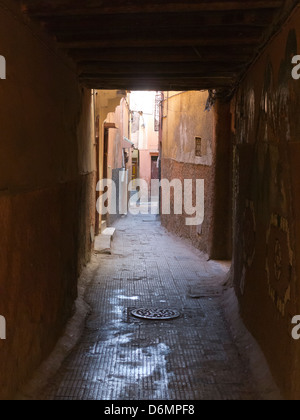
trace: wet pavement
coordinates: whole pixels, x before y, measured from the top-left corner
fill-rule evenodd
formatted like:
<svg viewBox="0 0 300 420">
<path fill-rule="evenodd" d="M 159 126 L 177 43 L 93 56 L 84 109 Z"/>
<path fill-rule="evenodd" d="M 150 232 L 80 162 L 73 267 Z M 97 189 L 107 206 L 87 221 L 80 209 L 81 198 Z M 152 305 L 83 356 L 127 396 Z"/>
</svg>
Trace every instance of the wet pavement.
<svg viewBox="0 0 300 420">
<path fill-rule="evenodd" d="M 229 265 L 210 261 L 186 242 L 166 232 L 161 226 L 157 218 L 149 215 L 123 218 L 115 225 L 116 231 L 111 255 L 98 255 L 99 266 L 96 274 L 86 293 L 86 300 L 91 307 L 91 313 L 86 322 L 85 330 L 80 342 L 64 363 L 59 373 L 50 384 L 45 399 L 54 400 L 239 400 L 258 399 L 252 384 L 251 377 L 234 343 L 223 315 L 221 304 L 222 285 Z M 152 321 L 139 319 L 131 315 L 131 310 L 141 308 L 168 308 L 178 310 L 181 315 L 177 319 L 165 321 L 158 320 Z"/>
</svg>

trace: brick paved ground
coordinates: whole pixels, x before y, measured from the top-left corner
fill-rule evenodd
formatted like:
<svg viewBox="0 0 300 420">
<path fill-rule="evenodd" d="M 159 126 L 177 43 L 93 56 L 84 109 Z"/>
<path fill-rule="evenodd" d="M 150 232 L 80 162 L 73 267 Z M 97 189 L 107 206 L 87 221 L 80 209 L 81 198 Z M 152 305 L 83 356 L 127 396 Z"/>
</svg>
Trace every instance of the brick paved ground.
<svg viewBox="0 0 300 420">
<path fill-rule="evenodd" d="M 52 384 L 46 399 L 65 400 L 153 400 L 160 399 L 175 400 L 258 399 L 252 386 L 249 374 L 241 359 L 224 320 L 220 303 L 221 283 L 228 267 L 214 262 L 209 262 L 188 244 L 166 232 L 154 216 L 129 216 L 118 222 L 113 247 L 113 255 L 99 255 L 99 269 L 87 292 L 86 299 L 93 310 L 87 321 L 83 337 L 77 347 L 68 358 Z M 178 309 L 183 316 L 173 321 L 144 321 L 130 316 L 130 309 L 142 307 Z"/>
</svg>

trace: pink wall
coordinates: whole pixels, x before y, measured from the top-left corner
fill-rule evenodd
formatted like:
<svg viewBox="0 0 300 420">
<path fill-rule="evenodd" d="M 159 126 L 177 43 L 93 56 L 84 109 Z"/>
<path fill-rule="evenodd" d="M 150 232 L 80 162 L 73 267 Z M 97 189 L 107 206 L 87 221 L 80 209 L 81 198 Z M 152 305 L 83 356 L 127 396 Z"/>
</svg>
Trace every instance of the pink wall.
<svg viewBox="0 0 300 420">
<path fill-rule="evenodd" d="M 135 112 L 141 111 L 140 127 L 138 132 L 134 132 L 132 136 L 135 140 L 136 146 L 139 150 L 139 178 L 145 180 L 150 186 L 151 180 L 151 157 L 157 155 L 158 157 L 159 149 L 159 132 L 155 131 L 154 122 L 155 96 L 155 92 L 152 92 L 152 95 L 148 95 L 145 97 L 141 96 L 136 102 L 132 102 Z"/>
<path fill-rule="evenodd" d="M 146 180 L 149 185 L 150 185 L 151 179 L 151 158 L 150 154 L 148 150 L 141 150 L 139 154 L 140 158 L 139 178 Z"/>
<path fill-rule="evenodd" d="M 129 136 L 129 110 L 125 99 L 122 99 L 120 105 L 116 109 L 114 113 L 111 113 L 107 119 L 107 122 L 114 123 L 116 128 L 109 128 L 109 137 L 108 160 L 108 164 L 112 170 L 118 168 L 122 168 L 123 162 L 122 154 L 123 148 L 126 148 L 128 152 L 130 151 L 129 144 L 123 140 L 125 136 L 127 139 Z M 131 158 L 127 165 L 127 170 L 130 166 Z"/>
</svg>

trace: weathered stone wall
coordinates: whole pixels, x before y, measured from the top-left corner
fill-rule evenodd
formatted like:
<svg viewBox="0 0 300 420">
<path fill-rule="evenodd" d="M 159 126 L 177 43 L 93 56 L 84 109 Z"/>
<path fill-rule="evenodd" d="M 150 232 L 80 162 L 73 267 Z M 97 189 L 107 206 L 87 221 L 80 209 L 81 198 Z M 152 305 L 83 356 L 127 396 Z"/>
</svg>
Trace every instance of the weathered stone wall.
<svg viewBox="0 0 300 420">
<path fill-rule="evenodd" d="M 91 204 L 94 194 L 93 140 L 93 109 L 90 91 L 82 90 L 77 83 L 76 72 L 70 63 L 61 59 L 58 52 L 44 42 L 38 31 L 23 23 L 16 10 L 12 13 L 0 6 L 0 52 L 7 60 L 7 80 L 0 80 L 0 313 L 7 319 L 7 340 L 0 341 L 0 399 L 10 398 L 40 363 L 52 350 L 73 310 L 73 304 L 77 294 L 77 278 L 82 265 L 88 260 L 91 246 L 90 232 L 95 212 Z"/>
<path fill-rule="evenodd" d="M 300 121 L 299 117 L 300 91 L 300 82 L 292 79 L 292 57 L 300 52 L 300 12 L 298 11 L 271 42 L 258 61 L 254 64 L 241 84 L 232 104 L 233 121 L 234 161 L 234 283 L 241 305 L 242 315 L 247 325 L 262 347 L 266 355 L 276 379 L 286 398 L 300 398 L 300 366 L 299 362 L 300 344 L 292 340 L 291 333 L 292 329 L 291 320 L 293 316 L 300 314 L 299 282 L 300 278 L 300 149 Z"/>
<path fill-rule="evenodd" d="M 213 172 L 212 168 L 213 142 L 213 113 L 204 113 L 207 97 L 207 93 L 197 92 L 182 92 L 177 94 L 174 92 L 165 95 L 165 100 L 163 106 L 162 149 L 162 178 L 171 181 L 178 178 L 183 183 L 185 179 L 205 179 L 205 219 L 202 226 L 186 226 L 186 214 L 178 215 L 174 214 L 173 210 L 174 200 L 174 194 L 171 192 L 171 215 L 162 215 L 162 224 L 169 230 L 181 236 L 191 239 L 194 245 L 204 252 L 209 253 L 210 228 L 212 215 L 211 208 L 213 190 L 212 186 Z M 195 136 L 203 138 L 208 143 L 205 157 L 196 157 L 195 150 Z M 194 197 L 195 199 L 195 185 L 194 187 Z"/>
<path fill-rule="evenodd" d="M 205 179 L 206 199 L 204 223 L 200 226 L 186 226 L 186 218 L 191 217 L 184 213 L 180 215 L 173 214 L 172 210 L 174 207 L 174 194 L 171 190 L 171 215 L 161 215 L 162 224 L 170 231 L 178 235 L 192 240 L 194 246 L 208 254 L 210 251 L 209 246 L 211 237 L 210 234 L 210 228 L 212 216 L 209 204 L 211 196 L 213 191 L 212 186 L 212 171 L 210 167 L 203 167 L 200 165 L 187 164 L 168 159 L 162 159 L 162 174 L 163 178 L 172 181 L 172 179 L 180 179 L 183 183 L 185 179 Z M 195 183 L 193 187 L 194 193 L 194 200 L 195 198 Z"/>
</svg>

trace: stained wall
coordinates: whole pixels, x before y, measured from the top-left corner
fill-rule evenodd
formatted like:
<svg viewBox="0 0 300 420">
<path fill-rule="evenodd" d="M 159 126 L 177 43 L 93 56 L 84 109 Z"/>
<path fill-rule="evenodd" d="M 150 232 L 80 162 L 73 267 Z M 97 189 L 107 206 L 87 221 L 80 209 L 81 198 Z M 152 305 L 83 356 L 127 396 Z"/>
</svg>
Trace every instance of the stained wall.
<svg viewBox="0 0 300 420">
<path fill-rule="evenodd" d="M 300 241 L 300 121 L 299 116 L 300 94 L 300 83 L 292 78 L 292 57 L 300 52 L 300 13 L 298 10 L 268 46 L 257 62 L 252 67 L 241 84 L 231 106 L 233 118 L 232 129 L 233 148 L 234 240 L 234 283 L 240 302 L 242 315 L 248 327 L 260 344 L 266 355 L 275 378 L 285 397 L 300 399 L 300 367 L 299 362 L 300 344 L 291 337 L 292 326 L 291 321 L 293 316 L 300 314 Z"/>
<path fill-rule="evenodd" d="M 11 398 L 16 391 L 29 377 L 42 360 L 49 355 L 73 312 L 73 305 L 77 295 L 77 280 L 82 266 L 89 260 L 91 245 L 90 231 L 94 223 L 94 146 L 93 104 L 91 93 L 78 85 L 76 71 L 68 61 L 62 59 L 51 43 L 47 43 L 37 29 L 24 24 L 17 11 L 13 13 L 0 6 L 0 50 L 7 63 L 7 79 L 0 81 L 0 304 L 0 312 L 7 320 L 7 341 L 0 340 L 0 399 Z"/>
</svg>

